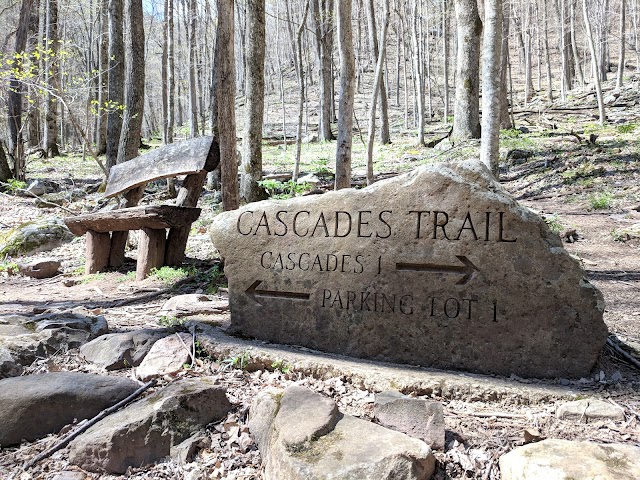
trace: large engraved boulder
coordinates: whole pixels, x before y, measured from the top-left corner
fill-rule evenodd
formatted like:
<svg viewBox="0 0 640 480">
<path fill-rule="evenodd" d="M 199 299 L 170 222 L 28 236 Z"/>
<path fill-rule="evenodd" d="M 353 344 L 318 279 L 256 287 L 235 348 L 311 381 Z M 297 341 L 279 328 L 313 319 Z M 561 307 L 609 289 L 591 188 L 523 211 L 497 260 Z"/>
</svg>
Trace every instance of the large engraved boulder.
<svg viewBox="0 0 640 480">
<path fill-rule="evenodd" d="M 606 339 L 607 329 L 602 319 L 604 303 L 600 292 L 586 280 L 583 268 L 563 249 L 561 241 L 539 216 L 517 203 L 479 162 L 470 161 L 427 166 L 360 190 L 344 190 L 319 196 L 260 202 L 217 216 L 211 228 L 212 241 L 224 258 L 229 287 L 232 331 L 277 343 L 294 344 L 356 357 L 483 373 L 540 377 L 577 377 L 589 374 Z"/>
</svg>

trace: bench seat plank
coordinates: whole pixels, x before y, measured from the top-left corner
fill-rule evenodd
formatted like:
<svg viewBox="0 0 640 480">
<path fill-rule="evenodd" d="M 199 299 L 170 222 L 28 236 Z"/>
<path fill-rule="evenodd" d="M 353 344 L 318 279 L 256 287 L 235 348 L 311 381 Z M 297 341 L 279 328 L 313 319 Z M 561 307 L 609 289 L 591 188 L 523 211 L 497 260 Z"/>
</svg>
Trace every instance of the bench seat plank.
<svg viewBox="0 0 640 480">
<path fill-rule="evenodd" d="M 132 188 L 146 184 L 147 182 L 180 175 L 203 172 L 215 167 L 214 156 L 212 149 L 213 137 L 200 137 L 177 143 L 169 144 L 140 156 L 112 167 L 104 196 L 108 198 L 124 192 Z"/>
<path fill-rule="evenodd" d="M 182 207 L 170 205 L 158 205 L 156 206 L 142 206 L 104 212 L 100 212 L 65 218 L 65 223 L 73 234 L 79 236 L 83 235 L 88 231 L 103 233 L 119 231 L 139 230 L 143 228 L 154 229 L 163 229 L 188 226 L 199 218 L 201 208 Z"/>
</svg>

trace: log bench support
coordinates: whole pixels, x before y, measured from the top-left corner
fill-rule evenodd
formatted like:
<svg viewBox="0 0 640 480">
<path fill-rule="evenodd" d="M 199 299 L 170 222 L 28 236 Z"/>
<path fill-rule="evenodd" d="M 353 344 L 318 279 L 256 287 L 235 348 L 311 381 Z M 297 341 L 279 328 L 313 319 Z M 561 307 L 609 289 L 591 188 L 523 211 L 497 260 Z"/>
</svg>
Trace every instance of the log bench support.
<svg viewBox="0 0 640 480">
<path fill-rule="evenodd" d="M 137 207 L 80 216 L 65 220 L 73 234 L 80 235 L 86 234 L 86 255 L 85 274 L 91 274 L 103 271 L 108 267 L 117 267 L 122 265 L 124 252 L 120 253 L 122 238 L 126 238 L 130 230 L 140 230 L 136 276 L 136 280 L 144 280 L 152 270 L 166 265 L 179 266 L 184 258 L 186 241 L 192 224 L 199 216 L 201 209 L 163 205 L 165 206 Z"/>
</svg>

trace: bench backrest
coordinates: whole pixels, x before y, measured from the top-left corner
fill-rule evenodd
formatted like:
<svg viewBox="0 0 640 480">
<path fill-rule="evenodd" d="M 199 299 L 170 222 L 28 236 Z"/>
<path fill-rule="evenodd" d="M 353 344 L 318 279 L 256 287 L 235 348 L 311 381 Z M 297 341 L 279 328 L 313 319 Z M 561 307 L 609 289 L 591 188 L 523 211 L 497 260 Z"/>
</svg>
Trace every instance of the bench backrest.
<svg viewBox="0 0 640 480">
<path fill-rule="evenodd" d="M 217 156 L 214 150 L 212 137 L 200 137 L 176 143 L 169 144 L 125 162 L 112 167 L 110 173 L 104 197 L 112 197 L 148 182 L 179 175 L 192 174 L 213 170 L 217 165 Z"/>
</svg>

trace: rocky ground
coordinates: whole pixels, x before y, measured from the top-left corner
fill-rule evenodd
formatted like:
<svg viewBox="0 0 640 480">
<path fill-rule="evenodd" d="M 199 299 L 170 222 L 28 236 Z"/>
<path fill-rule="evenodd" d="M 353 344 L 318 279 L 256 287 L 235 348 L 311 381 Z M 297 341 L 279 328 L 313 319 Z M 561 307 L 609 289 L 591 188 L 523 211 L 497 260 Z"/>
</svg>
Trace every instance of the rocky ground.
<svg viewBox="0 0 640 480">
<path fill-rule="evenodd" d="M 640 447 L 640 164 L 640 99 L 625 92 L 609 98 L 611 124 L 603 129 L 593 124 L 592 97 L 578 98 L 572 108 L 586 108 L 578 111 L 546 110 L 541 114 L 521 113 L 516 120 L 527 127 L 503 134 L 501 182 L 523 204 L 540 213 L 565 241 L 565 248 L 581 260 L 590 280 L 603 292 L 606 302 L 605 318 L 611 339 L 588 378 L 535 380 L 441 372 L 356 361 L 297 348 L 282 348 L 224 336 L 215 327 L 227 323 L 225 279 L 206 230 L 217 210 L 216 193 L 206 193 L 200 202 L 204 213 L 194 228 L 188 246 L 189 265 L 181 271 L 162 272 L 139 283 L 132 281 L 133 259 L 118 271 L 83 277 L 84 240 L 63 238 L 61 246 L 24 256 L 12 252 L 0 265 L 0 348 L 15 334 L 31 335 L 31 356 L 23 357 L 22 378 L 49 372 L 99 373 L 121 378 L 151 378 L 155 367 L 158 381 L 139 396 L 163 398 L 163 388 L 201 378 L 225 390 L 230 404 L 207 420 L 191 443 L 193 458 L 178 453 L 147 468 L 130 468 L 124 473 L 96 473 L 79 459 L 77 442 L 24 469 L 24 464 L 59 441 L 70 428 L 0 450 L 0 477 L 21 479 L 132 478 L 136 479 L 263 478 L 262 458 L 249 426 L 249 409 L 257 397 L 269 389 L 302 386 L 331 398 L 342 414 L 368 420 L 375 418 L 376 392 L 398 390 L 412 398 L 438 401 L 442 406 L 444 439 L 435 452 L 435 478 L 506 479 L 499 467 L 500 457 L 524 444 L 535 444 L 544 439 L 580 440 Z M 34 162 L 32 176 L 53 180 L 47 201 L 62 206 L 46 205 L 28 195 L 0 194 L 0 235 L 27 221 L 59 217 L 95 208 L 99 203 L 95 172 L 81 170 L 71 158 L 66 168 Z M 132 357 L 110 371 L 82 345 L 105 332 L 95 330 L 96 318 L 103 318 L 112 334 L 150 328 L 174 343 L 149 369 L 131 367 Z M 431 149 L 398 151 L 399 171 L 436 158 L 474 154 L 474 145 L 448 153 Z M 17 273 L 17 265 L 48 258 L 60 261 L 60 270 L 52 277 L 37 279 Z M 47 315 L 73 312 L 93 321 L 81 328 Z M 160 185 L 148 190 L 145 202 L 162 201 L 163 191 Z M 568 448 L 574 458 L 588 449 L 572 442 Z M 185 299 L 178 306 L 164 303 L 176 296 Z M 128 256 L 136 258 L 135 237 Z M 117 349 L 111 346 L 97 349 L 98 353 Z M 44 418 L 58 415 L 44 410 Z M 24 332 L 25 320 L 32 330 Z M 616 102 L 626 105 L 616 111 Z M 81 331 L 70 334 L 65 328 Z"/>
</svg>

